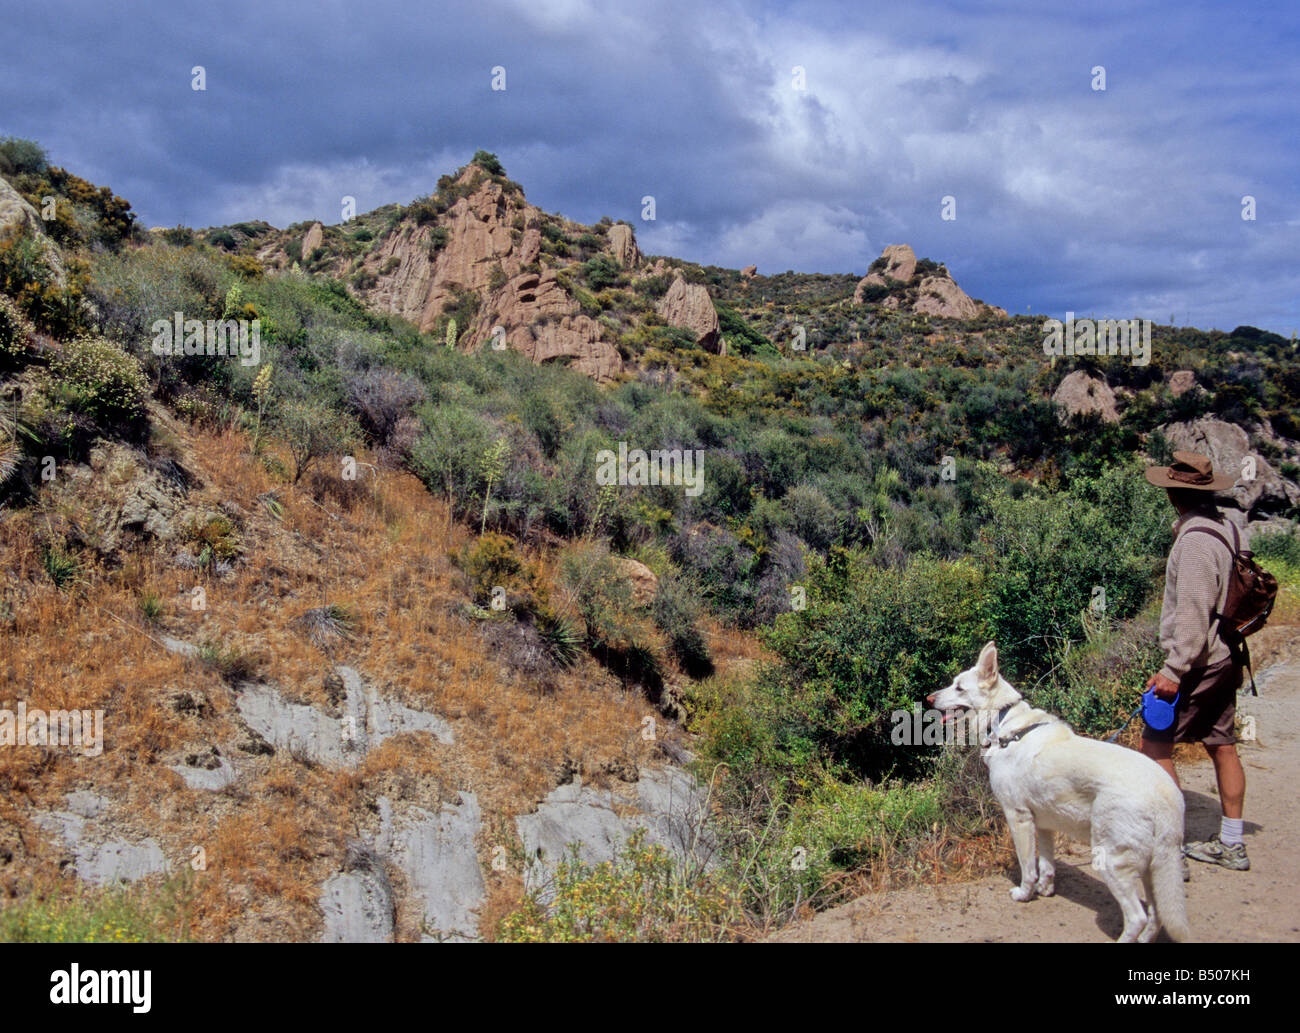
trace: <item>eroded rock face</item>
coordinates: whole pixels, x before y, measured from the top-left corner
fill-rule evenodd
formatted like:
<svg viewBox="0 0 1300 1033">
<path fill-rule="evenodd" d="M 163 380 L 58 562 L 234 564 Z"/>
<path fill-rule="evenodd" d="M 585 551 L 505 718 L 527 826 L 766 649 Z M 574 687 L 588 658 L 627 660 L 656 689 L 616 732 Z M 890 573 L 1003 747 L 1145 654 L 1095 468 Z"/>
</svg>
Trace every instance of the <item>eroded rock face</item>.
<svg viewBox="0 0 1300 1033">
<path fill-rule="evenodd" d="M 558 862 L 568 856 L 570 844 L 577 847 L 579 859 L 591 864 L 612 860 L 625 845 L 630 834 L 639 827 L 647 829 L 647 841 L 664 847 L 683 861 L 690 859 L 707 863 L 714 844 L 704 824 L 706 794 L 692 778 L 678 768 L 641 769 L 635 786 L 621 786 L 616 790 L 603 790 L 583 785 L 580 780 L 555 788 L 532 813 L 516 817 L 516 827 L 526 855 L 525 885 L 530 889 L 544 886 Z"/>
<path fill-rule="evenodd" d="M 640 264 L 641 254 L 635 240 L 633 227 L 620 223 L 611 226 L 608 232 L 609 245 L 611 253 L 620 266 L 625 269 L 634 269 Z"/>
<path fill-rule="evenodd" d="M 720 326 L 718 316 L 707 288 L 698 284 L 688 284 L 680 274 L 673 281 L 667 292 L 657 305 L 657 310 L 669 325 L 682 327 L 695 333 L 697 344 L 711 352 L 719 352 Z"/>
<path fill-rule="evenodd" d="M 486 311 L 466 338 L 471 349 L 486 345 L 495 347 L 495 327 L 504 329 L 504 346 L 520 352 L 538 364 L 558 360 L 600 382 L 612 381 L 623 369 L 622 359 L 616 348 L 604 339 L 605 329 L 593 319 L 581 313 L 579 303 L 560 285 L 553 270 L 544 270 L 540 273 L 527 272 L 514 277 L 489 298 Z"/>
<path fill-rule="evenodd" d="M 300 754 L 318 763 L 335 768 L 352 768 L 360 764 L 368 752 L 396 734 L 426 732 L 445 745 L 455 741 L 451 726 L 435 714 L 414 710 L 394 701 L 384 699 L 366 684 L 355 669 L 341 665 L 335 670 L 342 683 L 341 715 L 337 717 L 311 706 L 286 701 L 274 686 L 248 682 L 241 685 L 236 707 L 245 724 L 274 748 Z"/>
<path fill-rule="evenodd" d="M 320 222 L 316 222 L 310 228 L 304 237 L 301 250 L 300 258 L 303 263 L 307 262 L 316 248 L 322 245 L 324 238 L 323 226 Z"/>
<path fill-rule="evenodd" d="M 1061 415 L 1062 423 L 1075 415 L 1097 413 L 1106 422 L 1117 422 L 1119 418 L 1115 394 L 1105 381 L 1094 377 L 1084 370 L 1075 370 L 1064 378 L 1053 396 L 1053 401 L 1064 410 Z"/>
</svg>

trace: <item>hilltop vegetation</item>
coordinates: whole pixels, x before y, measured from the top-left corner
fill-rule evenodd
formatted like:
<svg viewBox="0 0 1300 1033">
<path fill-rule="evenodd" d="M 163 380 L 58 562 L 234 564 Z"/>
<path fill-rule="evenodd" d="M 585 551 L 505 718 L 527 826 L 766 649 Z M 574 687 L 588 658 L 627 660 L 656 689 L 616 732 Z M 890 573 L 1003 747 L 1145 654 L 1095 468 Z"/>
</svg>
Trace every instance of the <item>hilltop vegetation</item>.
<svg viewBox="0 0 1300 1033">
<path fill-rule="evenodd" d="M 732 924 L 784 921 L 799 905 L 828 903 L 871 880 L 998 863 L 998 843 L 981 782 L 962 751 L 891 743 L 889 717 L 935 691 L 994 637 L 1008 678 L 1090 735 L 1117 728 L 1142 678 L 1158 667 L 1153 612 L 1169 536 L 1167 502 L 1140 477 L 1143 458 L 1166 458 L 1164 426 L 1209 415 L 1244 426 L 1284 477 L 1296 477 L 1300 360 L 1291 341 L 1245 326 L 1230 334 L 1156 325 L 1151 364 L 1045 359 L 1038 320 L 987 315 L 967 324 L 852 302 L 856 275 L 749 276 L 670 258 L 636 276 L 610 254 L 610 220 L 586 228 L 554 216 L 535 218 L 543 266 L 627 364 L 608 385 L 556 362 L 539 363 L 469 335 L 512 275 L 446 291 L 442 307 L 412 322 L 379 306 L 379 247 L 395 234 L 415 234 L 435 260 L 454 208 L 488 181 L 522 205 L 522 190 L 485 151 L 426 198 L 361 214 L 301 255 L 309 224 L 278 230 L 263 223 L 143 233 L 123 200 L 49 164 L 34 143 L 0 144 L 0 172 L 31 205 L 55 195 L 54 256 L 31 229 L 0 238 L 0 527 L 8 524 L 0 637 L 33 631 L 31 612 L 67 614 L 58 590 L 101 592 L 115 604 L 157 591 L 178 544 L 214 578 L 219 564 L 254 590 L 252 524 L 206 516 L 182 544 L 140 536 L 131 548 L 105 548 L 56 498 L 41 470 L 85 464 L 105 441 L 136 450 L 157 466 L 222 465 L 221 486 L 249 512 L 288 506 L 298 534 L 325 534 L 331 523 L 306 511 L 324 507 L 347 518 L 347 542 L 374 550 L 341 575 L 286 566 L 266 575 L 324 595 L 327 582 L 350 636 L 376 636 L 420 610 L 410 589 L 386 597 L 370 566 L 386 565 L 385 539 L 446 610 L 410 636 L 475 634 L 460 644 L 511 669 L 511 693 L 465 711 L 513 728 L 510 707 L 544 713 L 552 696 L 593 677 L 608 695 L 601 711 L 635 723 L 646 699 L 690 735 L 701 781 L 717 788 L 719 853 L 731 890 L 693 900 L 682 925 L 715 937 L 723 900 Z M 257 320 L 261 360 L 155 353 L 153 323 L 179 311 L 192 320 Z M 513 738 L 522 775 L 501 796 L 503 817 L 585 749 L 608 769 L 621 764 L 614 717 L 591 726 L 587 746 Z M 597 454 L 620 447 L 700 452 L 704 487 L 599 485 Z M 656 313 L 675 273 L 709 291 L 728 350 L 720 355 Z M 217 671 L 310 670 L 310 651 L 285 658 L 232 624 L 207 657 Z M 1122 396 L 1119 420 L 1062 415 L 1052 396 L 1067 372 L 1096 371 Z M 505 936 L 528 939 L 550 922 L 528 901 L 501 925 Z M 395 478 L 385 490 L 339 476 L 345 455 Z M 660 856 L 639 855 L 638 867 L 599 873 L 595 883 L 650 873 L 665 886 Z M 40 771 L 0 766 L 7 790 L 35 785 Z M 1167 375 L 1192 369 L 1203 388 L 1175 395 Z M 231 916 L 210 899 L 197 914 Z M 1266 548 L 1291 556 L 1283 535 Z M 555 701 L 552 718 L 579 705 Z"/>
</svg>

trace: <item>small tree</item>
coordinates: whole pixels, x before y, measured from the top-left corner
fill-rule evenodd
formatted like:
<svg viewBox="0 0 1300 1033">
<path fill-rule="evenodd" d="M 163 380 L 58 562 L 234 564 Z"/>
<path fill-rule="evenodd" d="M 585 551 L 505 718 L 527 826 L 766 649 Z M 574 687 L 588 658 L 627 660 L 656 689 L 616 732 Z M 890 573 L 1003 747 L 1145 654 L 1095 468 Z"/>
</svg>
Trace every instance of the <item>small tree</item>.
<svg viewBox="0 0 1300 1033">
<path fill-rule="evenodd" d="M 491 175 L 505 175 L 505 169 L 496 155 L 481 149 L 476 151 L 470 163 L 477 165 Z"/>
<path fill-rule="evenodd" d="M 457 338 L 457 323 L 454 317 L 448 321 L 446 332 L 446 346 L 449 350 L 455 347 Z"/>
<path fill-rule="evenodd" d="M 293 483 L 297 484 L 303 475 L 322 457 L 333 454 L 341 454 L 353 445 L 358 436 L 355 424 L 350 418 L 317 400 L 290 402 L 283 407 L 278 422 L 279 429 L 290 449 L 295 465 Z"/>
</svg>

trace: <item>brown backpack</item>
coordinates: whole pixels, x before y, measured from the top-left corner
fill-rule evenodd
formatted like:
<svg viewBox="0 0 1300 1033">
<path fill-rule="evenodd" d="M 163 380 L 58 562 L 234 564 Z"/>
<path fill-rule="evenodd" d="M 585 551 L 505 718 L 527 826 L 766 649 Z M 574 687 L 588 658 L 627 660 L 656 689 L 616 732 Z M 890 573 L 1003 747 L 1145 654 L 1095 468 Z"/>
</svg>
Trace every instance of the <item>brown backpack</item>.
<svg viewBox="0 0 1300 1033">
<path fill-rule="evenodd" d="M 1189 527 L 1185 533 L 1202 532 L 1212 535 L 1231 551 L 1233 559 L 1223 611 L 1216 614 L 1220 621 L 1219 632 L 1232 650 L 1234 658 L 1243 663 L 1251 674 L 1251 691 L 1258 695 L 1250 665 L 1249 650 L 1245 640 L 1264 626 L 1274 605 L 1278 589 L 1277 579 L 1254 560 L 1252 551 L 1240 549 L 1240 537 L 1235 525 L 1231 525 L 1236 546 L 1216 530 L 1201 526 Z"/>
</svg>

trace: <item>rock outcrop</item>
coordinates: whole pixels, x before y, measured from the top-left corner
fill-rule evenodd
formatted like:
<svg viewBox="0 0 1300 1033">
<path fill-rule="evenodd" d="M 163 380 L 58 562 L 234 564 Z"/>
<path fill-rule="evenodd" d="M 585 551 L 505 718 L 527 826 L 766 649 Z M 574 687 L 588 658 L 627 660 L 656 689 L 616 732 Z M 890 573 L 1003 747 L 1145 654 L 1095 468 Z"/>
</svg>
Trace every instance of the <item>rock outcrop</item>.
<svg viewBox="0 0 1300 1033">
<path fill-rule="evenodd" d="M 945 318 L 972 319 L 981 314 L 981 306 L 962 291 L 952 280 L 945 277 L 929 276 L 920 281 L 919 296 L 912 306 L 913 312 Z"/>
<path fill-rule="evenodd" d="M 859 305 L 862 301 L 863 288 L 870 285 L 889 286 L 890 279 L 902 284 L 910 283 L 914 275 L 917 263 L 915 253 L 908 244 L 886 246 L 880 257 L 886 261 L 883 270 L 870 272 L 859 283 L 855 289 L 854 303 Z"/>
<path fill-rule="evenodd" d="M 1171 394 L 1175 397 L 1179 397 L 1197 386 L 1194 372 L 1190 370 L 1179 370 L 1171 373 L 1168 379 L 1168 387 Z"/>
<path fill-rule="evenodd" d="M 304 237 L 301 249 L 300 258 L 302 262 L 306 263 L 317 248 L 322 246 L 324 239 L 323 225 L 319 222 L 315 222 L 309 229 Z"/>
<path fill-rule="evenodd" d="M 535 362 L 564 361 L 572 368 L 602 383 L 613 379 L 622 371 L 622 360 L 616 348 L 603 339 L 605 331 L 601 324 L 581 312 L 579 304 L 560 284 L 554 271 L 547 269 L 540 273 L 526 272 L 514 277 L 489 298 L 486 312 L 467 336 L 471 348 L 500 345 L 520 352 Z"/>
<path fill-rule="evenodd" d="M 617 557 L 618 570 L 631 585 L 634 605 L 647 606 L 653 603 L 658 587 L 658 578 L 651 569 L 644 564 L 628 557 Z"/>
<path fill-rule="evenodd" d="M 750 265 L 745 267 L 741 271 L 741 276 L 747 279 L 757 275 L 757 269 L 756 265 Z"/>
<path fill-rule="evenodd" d="M 608 229 L 608 237 L 610 252 L 621 267 L 625 269 L 634 269 L 640 264 L 642 256 L 636 243 L 634 232 L 631 226 L 619 222 Z"/>
<path fill-rule="evenodd" d="M 18 235 L 26 235 L 36 242 L 42 253 L 43 260 L 51 272 L 56 283 L 61 286 L 65 284 L 65 271 L 59 249 L 46 234 L 44 224 L 38 212 L 0 175 L 0 241 Z"/>
<path fill-rule="evenodd" d="M 857 283 L 853 297 L 853 304 L 863 304 L 868 287 L 883 288 L 889 291 L 879 302 L 882 308 L 894 311 L 910 311 L 918 314 L 951 319 L 973 319 L 985 314 L 1006 318 L 1007 313 L 1004 309 L 984 304 L 971 298 L 943 271 L 939 274 L 921 272 L 919 283 L 914 283 L 918 276 L 918 262 L 912 248 L 904 244 L 887 246 L 882 253 L 883 267 L 875 268 Z M 879 298 L 879 290 L 872 294 Z"/>
<path fill-rule="evenodd" d="M 657 305 L 657 310 L 667 323 L 690 330 L 695 333 L 697 344 L 707 350 L 715 353 L 719 351 L 720 329 L 718 315 L 708 291 L 703 285 L 689 283 L 679 274 L 673 281 L 667 292 Z"/>
<path fill-rule="evenodd" d="M 1062 408 L 1061 419 L 1063 423 L 1075 415 L 1097 413 L 1103 421 L 1113 423 L 1119 420 L 1115 394 L 1105 381 L 1093 376 L 1085 370 L 1075 370 L 1064 378 L 1053 396 L 1053 401 Z"/>
<path fill-rule="evenodd" d="M 1194 421 L 1170 424 L 1161 429 L 1173 449 L 1193 451 L 1209 456 L 1217 470 L 1236 479 L 1235 485 L 1219 497 L 1232 500 L 1241 517 L 1239 523 L 1253 522 L 1283 513 L 1292 507 L 1300 505 L 1300 487 L 1280 474 L 1262 455 L 1251 449 L 1248 434 L 1239 426 L 1209 416 Z"/>
</svg>

